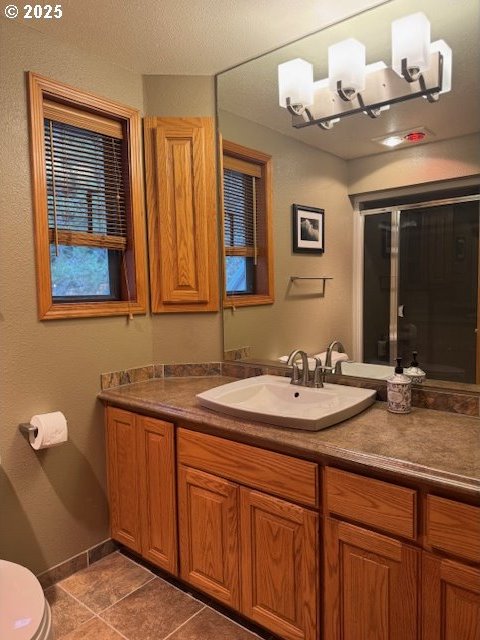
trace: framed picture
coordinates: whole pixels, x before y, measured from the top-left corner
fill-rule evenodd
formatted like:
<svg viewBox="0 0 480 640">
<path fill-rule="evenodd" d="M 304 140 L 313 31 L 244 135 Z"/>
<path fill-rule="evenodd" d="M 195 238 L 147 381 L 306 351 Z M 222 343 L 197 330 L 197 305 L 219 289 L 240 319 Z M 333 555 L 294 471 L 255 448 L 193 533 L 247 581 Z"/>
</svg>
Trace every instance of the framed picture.
<svg viewBox="0 0 480 640">
<path fill-rule="evenodd" d="M 293 252 L 298 253 L 307 253 L 322 254 L 324 251 L 324 210 L 319 208 L 294 204 L 292 205 L 293 220 Z"/>
</svg>

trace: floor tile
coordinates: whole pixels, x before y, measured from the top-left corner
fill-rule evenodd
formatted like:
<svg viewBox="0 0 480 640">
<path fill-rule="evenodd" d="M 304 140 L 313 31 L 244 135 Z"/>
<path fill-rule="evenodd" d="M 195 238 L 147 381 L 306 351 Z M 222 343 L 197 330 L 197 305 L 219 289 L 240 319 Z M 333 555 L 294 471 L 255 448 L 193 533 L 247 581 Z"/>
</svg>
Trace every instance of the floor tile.
<svg viewBox="0 0 480 640">
<path fill-rule="evenodd" d="M 168 640 L 259 640 L 257 636 L 217 613 L 211 609 L 206 608 L 171 635 Z"/>
<path fill-rule="evenodd" d="M 52 624 L 55 637 L 59 638 L 69 633 L 93 617 L 93 613 L 58 586 L 52 586 L 45 591 L 45 595 L 50 605 L 52 613 Z"/>
<path fill-rule="evenodd" d="M 112 605 L 148 581 L 152 579 L 153 575 L 124 556 L 116 552 L 96 562 L 87 568 L 64 580 L 60 584 L 65 590 L 74 596 L 84 604 L 97 613 Z"/>
<path fill-rule="evenodd" d="M 78 627 L 66 635 L 63 635 L 56 640 L 122 640 L 122 636 L 97 617 L 94 618 Z"/>
<path fill-rule="evenodd" d="M 100 614 L 101 618 L 105 620 L 130 640 L 161 640 L 174 631 L 193 615 L 203 609 L 204 605 L 158 578 L 155 579 L 134 592 L 115 605 Z"/>
</svg>

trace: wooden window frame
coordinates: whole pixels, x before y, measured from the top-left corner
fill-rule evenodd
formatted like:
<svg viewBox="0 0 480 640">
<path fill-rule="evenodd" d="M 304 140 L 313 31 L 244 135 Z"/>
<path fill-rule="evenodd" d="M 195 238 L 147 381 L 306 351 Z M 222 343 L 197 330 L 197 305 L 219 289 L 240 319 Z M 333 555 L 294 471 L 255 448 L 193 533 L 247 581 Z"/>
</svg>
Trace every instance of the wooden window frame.
<svg viewBox="0 0 480 640">
<path fill-rule="evenodd" d="M 40 320 L 121 315 L 142 314 L 146 312 L 145 237 L 140 135 L 141 121 L 138 110 L 35 74 L 27 72 L 28 88 L 33 209 L 38 308 L 38 316 Z M 128 177 L 130 200 L 130 207 L 127 215 L 128 233 L 125 261 L 130 299 L 68 302 L 54 302 L 52 296 L 50 258 L 50 236 L 48 220 L 44 133 L 44 105 L 46 101 L 78 109 L 92 120 L 106 118 L 117 121 L 123 129 L 128 154 Z"/>
<path fill-rule="evenodd" d="M 262 152 L 225 140 L 221 140 L 221 195 L 222 226 L 223 266 L 224 270 L 223 307 L 235 307 L 271 304 L 274 302 L 274 284 L 272 196 L 272 163 L 271 156 Z M 226 295 L 226 283 L 225 260 L 226 256 L 224 239 L 225 219 L 223 185 L 224 155 L 237 161 L 240 170 L 242 162 L 258 165 L 260 172 L 259 184 L 262 202 L 262 208 L 259 214 L 263 228 L 263 242 L 260 248 L 259 257 L 259 263 L 257 267 L 256 282 L 260 281 L 260 287 L 261 292 L 252 294 Z"/>
</svg>

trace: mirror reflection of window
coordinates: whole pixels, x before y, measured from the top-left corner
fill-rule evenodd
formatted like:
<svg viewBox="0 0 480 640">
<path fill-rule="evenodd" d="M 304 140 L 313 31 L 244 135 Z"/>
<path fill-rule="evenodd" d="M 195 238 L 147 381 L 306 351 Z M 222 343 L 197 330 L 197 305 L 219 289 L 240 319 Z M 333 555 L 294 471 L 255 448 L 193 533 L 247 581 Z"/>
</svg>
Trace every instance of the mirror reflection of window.
<svg viewBox="0 0 480 640">
<path fill-rule="evenodd" d="M 246 306 L 273 302 L 272 242 L 271 235 L 271 179 L 270 156 L 259 151 L 223 140 L 223 215 L 225 274 L 225 306 Z"/>
</svg>

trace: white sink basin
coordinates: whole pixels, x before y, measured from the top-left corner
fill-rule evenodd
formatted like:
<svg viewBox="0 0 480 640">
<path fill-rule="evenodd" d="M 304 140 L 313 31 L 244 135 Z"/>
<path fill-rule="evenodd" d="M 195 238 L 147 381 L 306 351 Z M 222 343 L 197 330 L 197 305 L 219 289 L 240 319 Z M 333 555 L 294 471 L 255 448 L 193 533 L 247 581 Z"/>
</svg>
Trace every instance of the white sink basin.
<svg viewBox="0 0 480 640">
<path fill-rule="evenodd" d="M 201 405 L 219 412 L 280 426 L 298 429 L 317 431 L 342 421 L 359 413 L 375 402 L 375 390 L 326 383 L 323 388 L 310 388 L 290 384 L 290 378 L 268 375 L 243 379 L 208 390 L 196 396 Z"/>
</svg>

